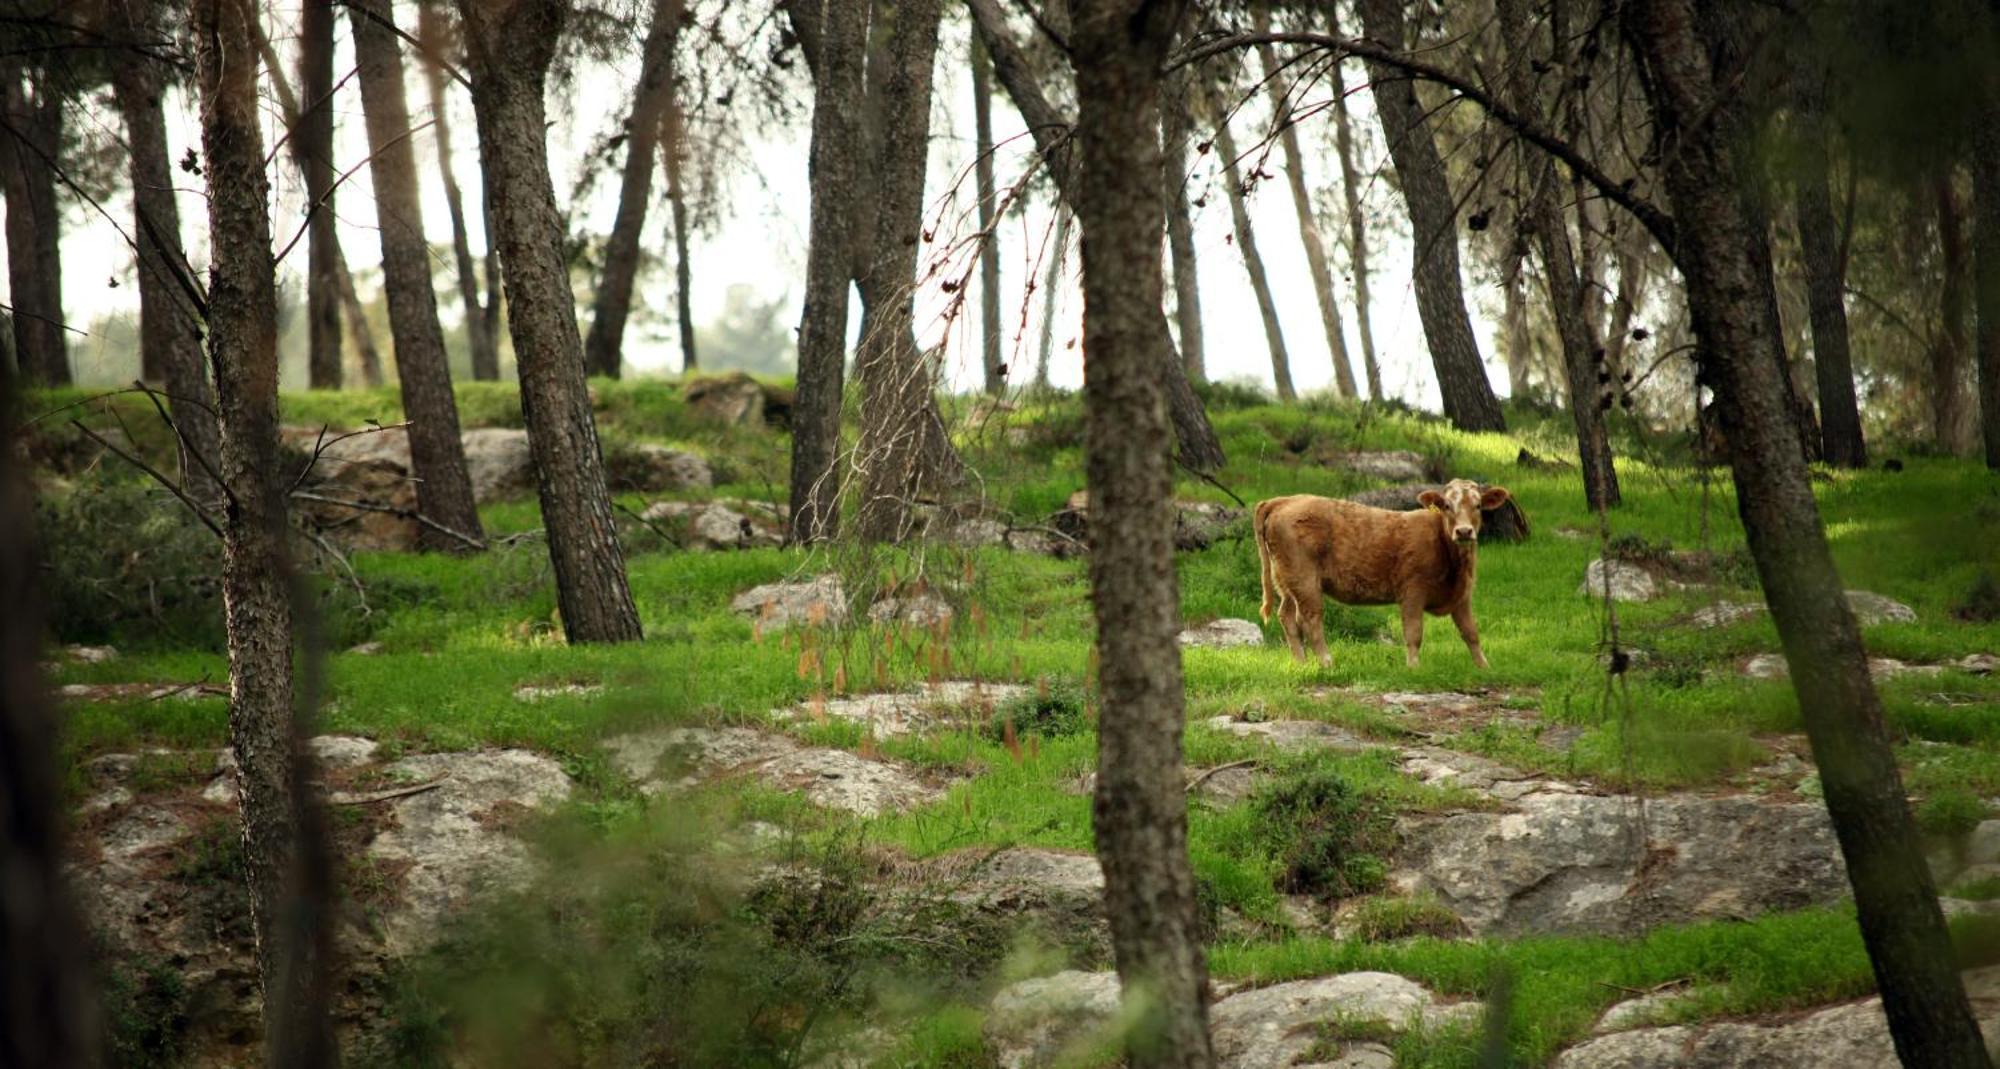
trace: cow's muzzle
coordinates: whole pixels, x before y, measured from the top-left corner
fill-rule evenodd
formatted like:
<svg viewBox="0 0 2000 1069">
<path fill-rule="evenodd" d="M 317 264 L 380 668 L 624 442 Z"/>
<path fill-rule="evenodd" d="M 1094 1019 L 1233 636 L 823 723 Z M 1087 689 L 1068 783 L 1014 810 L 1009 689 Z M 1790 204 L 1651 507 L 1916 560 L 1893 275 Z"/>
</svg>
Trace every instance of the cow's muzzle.
<svg viewBox="0 0 2000 1069">
<path fill-rule="evenodd" d="M 1460 544 L 1471 544 L 1476 542 L 1476 533 L 1472 528 L 1467 527 L 1456 529 L 1454 533 L 1456 541 Z"/>
</svg>

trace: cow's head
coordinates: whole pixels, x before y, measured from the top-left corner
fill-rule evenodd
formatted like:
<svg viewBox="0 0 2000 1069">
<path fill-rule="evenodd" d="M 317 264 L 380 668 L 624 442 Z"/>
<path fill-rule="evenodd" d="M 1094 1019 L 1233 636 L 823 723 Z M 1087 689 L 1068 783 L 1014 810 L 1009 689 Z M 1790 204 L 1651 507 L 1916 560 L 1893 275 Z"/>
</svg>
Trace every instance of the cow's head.
<svg viewBox="0 0 2000 1069">
<path fill-rule="evenodd" d="M 1509 492 L 1501 487 L 1481 488 L 1476 482 L 1461 479 L 1452 481 L 1437 491 L 1425 490 L 1417 498 L 1423 507 L 1441 512 L 1447 530 L 1454 541 L 1462 545 L 1475 544 L 1483 522 L 1484 512 L 1499 508 L 1509 499 Z"/>
</svg>

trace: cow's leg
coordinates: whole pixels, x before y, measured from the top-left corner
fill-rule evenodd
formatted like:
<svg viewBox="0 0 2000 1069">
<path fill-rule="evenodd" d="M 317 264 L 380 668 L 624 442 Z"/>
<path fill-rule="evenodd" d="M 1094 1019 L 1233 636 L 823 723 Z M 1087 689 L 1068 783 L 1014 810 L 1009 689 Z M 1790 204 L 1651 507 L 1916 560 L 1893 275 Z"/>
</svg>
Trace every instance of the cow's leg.
<svg viewBox="0 0 2000 1069">
<path fill-rule="evenodd" d="M 1319 591 L 1313 591 L 1299 599 L 1300 604 L 1299 625 L 1304 637 L 1311 645 L 1323 667 L 1331 667 L 1331 660 L 1324 633 L 1323 598 Z"/>
<path fill-rule="evenodd" d="M 1468 600 L 1453 610 L 1452 617 L 1462 638 L 1466 644 L 1476 665 L 1481 668 L 1487 668 L 1489 664 L 1481 646 L 1478 628 Z"/>
<path fill-rule="evenodd" d="M 1422 599 L 1405 599 L 1400 603 L 1402 627 L 1406 654 L 1406 666 L 1415 668 L 1419 662 L 1419 651 L 1423 640 L 1424 618 L 1424 609 Z"/>
<path fill-rule="evenodd" d="M 1278 593 L 1278 615 L 1282 630 L 1296 662 L 1303 663 L 1306 658 L 1299 617 L 1300 603 L 1294 589 L 1281 578 Z"/>
</svg>

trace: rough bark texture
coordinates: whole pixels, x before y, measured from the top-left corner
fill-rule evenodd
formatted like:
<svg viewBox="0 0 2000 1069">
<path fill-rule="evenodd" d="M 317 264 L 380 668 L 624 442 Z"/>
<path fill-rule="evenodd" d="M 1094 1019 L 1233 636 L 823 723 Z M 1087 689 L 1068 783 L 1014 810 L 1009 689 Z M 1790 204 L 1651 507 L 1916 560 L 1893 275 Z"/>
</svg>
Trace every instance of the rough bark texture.
<svg viewBox="0 0 2000 1069">
<path fill-rule="evenodd" d="M 1831 198 L 1826 136 L 1817 86 L 1801 91 L 1796 112 L 1799 128 L 1799 149 L 1795 207 L 1807 287 L 1815 366 L 1823 459 L 1836 466 L 1858 468 L 1868 465 L 1854 382 L 1844 299 L 1844 273 Z"/>
<path fill-rule="evenodd" d="M 983 237 L 980 254 L 981 288 L 981 316 L 980 325 L 985 391 L 995 396 L 1003 393 L 1006 386 L 1006 367 L 1002 357 L 1002 333 L 1000 307 L 1000 257 L 997 226 L 997 197 L 993 155 L 992 104 L 990 61 L 975 37 L 971 47 L 975 119 L 976 182 L 978 197 L 978 221 Z"/>
<path fill-rule="evenodd" d="M 424 45 L 422 58 L 431 108 L 437 161 L 452 227 L 455 265 L 473 379 L 488 382 L 498 379 L 498 351 L 480 295 L 479 281 L 469 243 L 463 197 L 455 173 L 446 78 L 441 57 L 448 54 L 448 26 L 437 0 L 419 0 L 418 38 Z"/>
<path fill-rule="evenodd" d="M 497 379 L 499 366 L 497 348 L 500 342 L 502 327 L 502 308 L 504 301 L 501 257 L 495 228 L 492 185 L 493 179 L 489 172 L 482 152 L 480 161 L 481 207 L 486 245 L 484 256 L 484 271 L 485 293 L 483 304 L 486 334 L 495 348 L 494 372 Z"/>
<path fill-rule="evenodd" d="M 1968 387 L 1971 344 L 1968 337 L 1969 315 L 1974 293 L 1974 270 L 1966 234 L 1963 208 L 1949 169 L 1938 174 L 1933 183 L 1942 260 L 1942 284 L 1939 291 L 1939 329 L 1931 347 L 1930 396 L 1935 444 L 1941 451 L 1954 455 L 1970 455 L 1976 448 L 1978 438 L 1976 400 Z"/>
<path fill-rule="evenodd" d="M 1608 394 L 1595 380 L 1602 369 L 1595 340 L 1585 318 L 1585 294 L 1575 263 L 1568 228 L 1558 209 L 1555 167 L 1545 158 L 1534 158 L 1523 175 L 1528 187 L 1520 224 L 1539 252 L 1552 316 L 1557 324 L 1587 503 L 1593 511 L 1619 505 L 1620 493 L 1605 422 Z M 1523 0 L 1498 0 L 1497 9 L 1509 52 L 1507 92 L 1516 111 L 1535 116 L 1543 111 L 1529 76 L 1530 45 Z"/>
<path fill-rule="evenodd" d="M 1162 101 L 1163 179 L 1166 198 L 1168 243 L 1175 299 L 1175 321 L 1182 364 L 1189 379 L 1198 382 L 1206 378 L 1203 327 L 1201 317 L 1197 256 L 1193 233 L 1192 212 L 1187 190 L 1189 171 L 1186 149 L 1191 125 L 1188 100 L 1189 78 L 1185 71 L 1167 77 Z"/>
<path fill-rule="evenodd" d="M 1163 293 L 1159 251 L 1164 210 L 1159 181 L 1159 67 L 1174 34 L 1179 4 L 1108 0 L 1076 5 L 1073 43 L 1078 82 L 1081 171 L 1076 210 L 1082 233 L 1085 303 L 1086 468 L 1096 546 L 1090 565 L 1097 629 L 1101 704 L 1094 824 L 1115 955 L 1131 1025 L 1127 1063 L 1136 1067 L 1208 1067 L 1215 1061 L 1205 1022 L 1210 993 L 1196 920 L 1194 883 L 1188 858 L 1181 744 L 1184 716 L 1171 514 L 1172 471 L 1154 328 Z"/>
<path fill-rule="evenodd" d="M 62 300 L 60 241 L 61 215 L 57 202 L 55 170 L 50 161 L 58 160 L 64 129 L 61 99 L 47 84 L 47 74 L 16 65 L 4 73 L 4 109 L 10 133 L 0 147 L 0 197 L 5 199 L 10 293 L 16 355 L 24 379 L 46 385 L 65 385 L 71 382 Z"/>
<path fill-rule="evenodd" d="M 433 550 L 463 552 L 483 535 L 465 460 L 451 377 L 435 300 L 429 246 L 424 230 L 399 42 L 391 0 L 348 0 L 370 152 L 370 173 L 375 195 L 385 291 L 395 349 L 398 382 L 406 416 L 419 511 L 434 522 L 466 537 L 462 540 L 424 526 L 421 544 Z"/>
<path fill-rule="evenodd" d="M 585 364 L 589 374 L 619 378 L 623 337 L 630 312 L 640 253 L 640 242 L 652 196 L 652 185 L 661 124 L 675 90 L 674 66 L 682 5 L 680 0 L 654 0 L 650 24 L 642 48 L 640 79 L 634 91 L 633 107 L 624 127 L 626 158 L 622 172 L 619 201 L 606 245 L 604 265 L 596 290 L 592 324 L 585 342 Z"/>
<path fill-rule="evenodd" d="M 1742 134 L 1738 95 L 1719 85 L 1691 0 L 1642 0 L 1623 9 L 1624 33 L 1642 63 L 1658 135 L 1668 144 L 1663 175 L 1680 236 L 1676 253 L 1695 326 L 1703 379 L 1714 386 L 1749 545 L 1780 636 L 1854 892 L 1861 929 L 1902 1064 L 1952 1069 L 1986 1069 L 1988 1058 L 1954 965 L 1951 947 L 1886 733 L 1860 635 L 1829 552 L 1787 398 L 1783 352 L 1771 300 L 1766 232 L 1747 205 L 1749 173 L 1733 156 Z"/>
<path fill-rule="evenodd" d="M 858 506 L 857 534 L 870 541 L 900 541 L 913 533 L 913 502 L 962 477 L 962 468 L 935 407 L 931 364 L 917 346 L 914 330 L 914 303 L 923 230 L 923 187 L 926 168 L 934 65 L 942 6 L 940 0 L 908 0 L 878 7 L 876 33 L 886 38 L 887 65 L 879 93 L 871 93 L 871 104 L 880 121 L 881 141 L 877 147 L 878 191 L 871 204 L 863 197 L 863 210 L 875 209 L 871 256 L 856 277 L 864 308 L 856 372 L 863 394 L 856 460 L 862 496 Z"/>
<path fill-rule="evenodd" d="M 699 367 L 693 319 L 690 244 L 692 220 L 686 197 L 684 177 L 687 148 L 685 112 L 677 97 L 670 96 L 662 121 L 661 145 L 676 255 L 676 281 L 677 325 L 683 360 L 682 371 L 685 376 Z"/>
<path fill-rule="evenodd" d="M 163 108 L 165 68 L 153 59 L 135 54 L 123 58 L 112 69 L 114 95 L 126 128 L 134 212 L 133 236 L 138 252 L 142 361 L 148 382 L 163 382 L 183 449 L 180 466 L 182 484 L 200 500 L 213 500 L 218 489 L 205 466 L 187 454 L 191 451 L 213 466 L 219 458 L 219 435 L 202 350 L 202 321 L 188 294 L 191 270 L 183 249 Z M 124 0 L 118 12 L 133 40 L 159 40 L 159 0 Z"/>
<path fill-rule="evenodd" d="M 1074 216 L 1065 203 L 1058 200 L 1054 235 L 1047 255 L 1048 263 L 1043 282 L 1043 313 L 1041 321 L 1037 363 L 1034 382 L 1036 387 L 1044 389 L 1049 386 L 1049 367 L 1053 346 L 1057 300 Z M 1189 375 L 1196 375 L 1199 369 L 1189 368 Z M 1200 327 L 1197 321 L 1196 332 L 1198 337 Z"/>
<path fill-rule="evenodd" d="M 1280 80 L 1280 69 L 1274 48 L 1266 43 L 1257 49 L 1285 163 L 1284 169 L 1308 265 L 1340 397 L 1352 399 L 1358 395 L 1345 339 L 1343 318 L 1334 294 L 1331 270 L 1304 175 L 1305 161 L 1286 88 Z M 1257 7 L 1260 31 L 1269 32 L 1268 7 L 1261 4 Z"/>
<path fill-rule="evenodd" d="M 1982 108 L 1975 148 L 1974 171 L 1976 271 L 1977 281 L 1977 334 L 1979 389 L 1985 459 L 1988 468 L 2000 470 L 2000 94 L 1990 87 Z"/>
<path fill-rule="evenodd" d="M 791 463 L 789 539 L 795 544 L 829 540 L 838 534 L 840 422 L 851 273 L 849 251 L 860 162 L 857 143 L 869 16 L 869 0 L 825 0 L 827 31 L 816 36 L 817 52 L 812 58 L 814 101 L 810 155 L 811 183 L 811 221 L 805 297 L 799 335 L 797 388 L 792 412 L 793 450 Z"/>
<path fill-rule="evenodd" d="M 1527 398 L 1531 389 L 1529 374 L 1532 363 L 1532 341 L 1524 292 L 1526 283 L 1522 276 L 1526 268 L 1526 251 L 1517 245 L 1510 256 L 1503 278 L 1503 306 L 1502 329 L 1503 349 L 1509 377 L 1510 396 L 1516 399 Z"/>
<path fill-rule="evenodd" d="M 1368 273 L 1368 243 L 1360 196 L 1362 178 L 1356 166 L 1351 121 L 1346 102 L 1346 89 L 1341 65 L 1337 63 L 1329 67 L 1335 122 L 1337 154 L 1339 159 L 1348 227 L 1346 240 L 1352 274 L 1358 333 L 1370 401 L 1380 401 L 1383 397 L 1378 360 L 1372 335 Z M 1340 37 L 1335 4 L 1326 8 L 1330 34 Z"/>
<path fill-rule="evenodd" d="M 1289 356 L 1275 304 L 1247 208 L 1244 186 L 1238 162 L 1237 147 L 1229 128 L 1227 110 L 1213 97 L 1210 102 L 1216 121 L 1214 145 L 1222 172 L 1222 180 L 1231 211 L 1236 243 L 1255 297 L 1272 365 L 1276 395 L 1280 402 L 1293 402 L 1297 396 L 1289 368 Z"/>
<path fill-rule="evenodd" d="M 304 175 L 308 203 L 317 206 L 308 225 L 307 311 L 309 327 L 308 360 L 309 384 L 314 389 L 338 389 L 342 383 L 342 335 L 339 252 L 334 184 L 337 172 L 333 155 L 334 116 L 333 97 L 334 12 L 332 0 L 304 0 L 301 11 L 298 80 L 303 105 L 291 135 L 292 152 Z M 280 68 L 271 67 L 275 79 Z"/>
<path fill-rule="evenodd" d="M 1006 16 L 997 0 L 968 0 L 982 40 L 994 62 L 995 73 L 1026 122 L 1062 199 L 1074 209 L 1081 192 L 1065 134 L 1072 124 L 1051 104 L 1035 79 L 1032 69 L 1008 34 Z M 1157 308 L 1145 324 L 1148 347 L 1158 355 L 1182 465 L 1209 473 L 1220 469 L 1227 459 L 1175 348 L 1164 314 Z"/>
<path fill-rule="evenodd" d="M 1444 413 L 1459 430 L 1503 431 L 1504 416 L 1486 375 L 1466 309 L 1461 283 L 1455 206 L 1415 82 L 1386 63 L 1368 62 L 1376 104 L 1412 228 L 1414 285 L 1420 317 L 1441 391 Z M 1358 0 L 1357 5 L 1366 35 L 1396 48 L 1408 48 L 1402 0 Z"/>
<path fill-rule="evenodd" d="M 511 337 L 565 634 L 572 643 L 639 640 L 641 627 L 628 584 L 592 414 L 547 155 L 544 93 L 548 69 L 570 8 L 565 0 L 520 0 L 498 5 L 479 0 L 459 0 L 480 144 L 506 286 Z"/>
</svg>

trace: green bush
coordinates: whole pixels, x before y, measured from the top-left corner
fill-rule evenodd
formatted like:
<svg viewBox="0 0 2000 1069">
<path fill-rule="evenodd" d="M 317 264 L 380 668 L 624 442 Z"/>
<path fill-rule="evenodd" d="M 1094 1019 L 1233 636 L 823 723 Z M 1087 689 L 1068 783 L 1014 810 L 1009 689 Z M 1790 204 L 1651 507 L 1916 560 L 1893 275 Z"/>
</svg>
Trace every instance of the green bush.
<svg viewBox="0 0 2000 1069">
<path fill-rule="evenodd" d="M 1380 799 L 1360 791 L 1335 769 L 1309 764 L 1283 774 L 1257 792 L 1250 801 L 1257 826 L 1278 867 L 1278 882 L 1281 890 L 1335 899 L 1373 891 L 1384 884 L 1387 868 L 1381 857 L 1395 845 L 1390 808 Z"/>
<path fill-rule="evenodd" d="M 1937 792 L 1923 802 L 1917 812 L 1918 823 L 1925 832 L 1941 835 L 1956 835 L 1970 832 L 1986 817 L 1987 808 L 1984 802 L 1970 792 L 1960 788 L 1951 788 Z"/>
<path fill-rule="evenodd" d="M 1017 739 L 1031 735 L 1046 739 L 1083 734 L 1091 729 L 1087 698 L 1082 688 L 1075 683 L 1063 682 L 1052 685 L 1045 693 L 1036 693 L 1008 700 L 997 707 L 987 727 L 987 736 L 996 741 L 1004 741 L 1010 723 Z"/>
<path fill-rule="evenodd" d="M 58 641 L 84 643 L 154 642 L 219 650 L 223 645 L 221 541 L 166 491 L 100 470 L 81 476 L 71 490 L 40 495 L 35 503 L 35 525 L 51 627 Z"/>
</svg>

